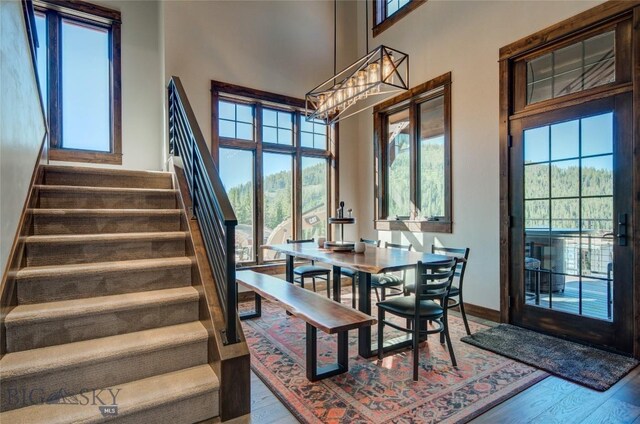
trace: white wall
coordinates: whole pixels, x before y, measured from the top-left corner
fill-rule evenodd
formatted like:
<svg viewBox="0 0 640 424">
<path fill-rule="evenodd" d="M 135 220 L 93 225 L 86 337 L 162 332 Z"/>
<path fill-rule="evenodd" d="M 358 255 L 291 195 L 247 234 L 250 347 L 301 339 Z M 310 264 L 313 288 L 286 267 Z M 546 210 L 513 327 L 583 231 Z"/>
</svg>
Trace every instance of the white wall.
<svg viewBox="0 0 640 424">
<path fill-rule="evenodd" d="M 120 11 L 122 16 L 122 47 L 121 51 L 122 99 L 122 147 L 123 153 L 122 166 L 103 165 L 103 167 L 150 170 L 161 170 L 163 163 L 164 128 L 164 106 L 165 100 L 164 89 L 161 32 L 160 3 L 157 1 L 117 0 L 94 1 L 94 3 Z M 76 166 L 96 166 L 95 164 L 65 163 Z"/>
<path fill-rule="evenodd" d="M 0 8 L 0 272 L 4 272 L 16 232 L 20 217 L 27 195 L 31 178 L 36 162 L 39 158 L 40 147 L 45 133 L 45 125 L 24 21 L 21 2 L 17 1 L 0 1 Z"/>
<path fill-rule="evenodd" d="M 581 1 L 444 1 L 430 0 L 369 42 L 371 47 L 383 44 L 410 54 L 410 86 L 415 86 L 447 72 L 452 71 L 452 106 L 453 234 L 378 232 L 382 240 L 408 240 L 420 249 L 428 250 L 435 239 L 447 246 L 469 246 L 471 251 L 465 286 L 465 302 L 499 310 L 499 302 L 499 101 L 498 54 L 499 48 L 596 5 L 601 2 Z M 358 205 L 367 215 L 361 214 L 359 230 L 363 235 L 374 236 L 373 221 L 373 172 L 372 115 L 364 112 L 359 118 L 359 148 L 361 152 L 358 170 L 359 194 Z M 364 25 L 364 4 L 358 3 L 359 28 Z M 359 30 L 359 46 L 364 44 L 364 30 Z"/>
<path fill-rule="evenodd" d="M 211 141 L 210 94 L 210 81 L 215 80 L 301 98 L 310 90 L 333 75 L 333 39 L 334 3 L 329 1 L 167 1 L 163 2 L 166 83 L 173 74 L 180 77 L 209 146 Z M 357 153 L 356 123 L 344 123 L 340 130 L 340 193 L 343 200 L 356 209 L 357 196 L 355 188 Z M 337 8 L 338 24 L 338 70 L 356 60 L 355 16 L 356 2 L 340 1 Z"/>
</svg>

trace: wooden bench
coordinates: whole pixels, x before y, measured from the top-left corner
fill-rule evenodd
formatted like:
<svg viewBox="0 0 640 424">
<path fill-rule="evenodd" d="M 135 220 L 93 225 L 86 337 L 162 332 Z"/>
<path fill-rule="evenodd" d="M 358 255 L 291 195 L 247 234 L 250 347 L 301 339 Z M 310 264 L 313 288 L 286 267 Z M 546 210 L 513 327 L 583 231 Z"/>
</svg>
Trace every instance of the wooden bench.
<svg viewBox="0 0 640 424">
<path fill-rule="evenodd" d="M 240 319 L 256 318 L 261 316 L 261 299 L 264 298 L 283 308 L 288 312 L 306 322 L 306 368 L 307 378 L 312 382 L 348 371 L 348 331 L 354 329 L 372 325 L 376 323 L 375 318 L 305 289 L 299 287 L 279 278 L 246 270 L 236 272 L 237 283 L 254 291 L 255 295 L 255 311 L 250 313 L 241 314 Z M 317 329 L 329 334 L 337 334 L 337 363 L 318 368 L 317 363 Z"/>
</svg>

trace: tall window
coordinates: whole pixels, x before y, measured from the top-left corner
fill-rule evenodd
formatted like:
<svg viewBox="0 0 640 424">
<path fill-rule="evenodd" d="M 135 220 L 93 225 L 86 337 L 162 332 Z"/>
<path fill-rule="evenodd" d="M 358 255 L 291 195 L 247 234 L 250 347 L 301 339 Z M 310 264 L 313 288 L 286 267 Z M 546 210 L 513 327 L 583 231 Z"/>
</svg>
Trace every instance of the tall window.
<svg viewBox="0 0 640 424">
<path fill-rule="evenodd" d="M 422 4 L 426 3 L 426 0 L 371 0 L 373 7 L 373 33 L 374 37 L 385 30 Z"/>
<path fill-rule="evenodd" d="M 327 223 L 335 179 L 334 164 L 334 147 L 337 131 L 318 120 L 307 122 L 303 111 L 304 101 L 288 97 L 212 81 L 213 143 L 212 153 L 218 164 L 222 180 L 238 219 L 236 234 L 236 258 L 239 263 L 259 263 L 280 259 L 276 252 L 259 250 L 261 245 L 285 243 L 287 239 L 329 237 Z"/>
<path fill-rule="evenodd" d="M 37 52 L 37 69 L 49 124 L 50 159 L 90 162 L 121 164 L 120 50 L 120 12 L 82 2 L 34 2 L 36 10 L 36 28 L 40 42 Z"/>
<path fill-rule="evenodd" d="M 450 74 L 446 74 L 387 101 L 374 109 L 374 131 L 379 142 L 376 151 L 376 228 L 383 230 L 397 230 L 451 232 L 450 129 Z"/>
</svg>

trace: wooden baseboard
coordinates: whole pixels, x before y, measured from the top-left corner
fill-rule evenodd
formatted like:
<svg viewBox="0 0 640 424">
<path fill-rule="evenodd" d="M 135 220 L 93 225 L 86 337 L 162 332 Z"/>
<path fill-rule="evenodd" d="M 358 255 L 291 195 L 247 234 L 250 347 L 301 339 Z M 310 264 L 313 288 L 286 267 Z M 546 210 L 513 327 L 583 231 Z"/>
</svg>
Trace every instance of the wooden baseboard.
<svg viewBox="0 0 640 424">
<path fill-rule="evenodd" d="M 476 305 L 464 302 L 465 312 L 470 315 L 476 316 L 476 317 L 496 322 L 500 322 L 500 313 L 499 311 Z"/>
</svg>

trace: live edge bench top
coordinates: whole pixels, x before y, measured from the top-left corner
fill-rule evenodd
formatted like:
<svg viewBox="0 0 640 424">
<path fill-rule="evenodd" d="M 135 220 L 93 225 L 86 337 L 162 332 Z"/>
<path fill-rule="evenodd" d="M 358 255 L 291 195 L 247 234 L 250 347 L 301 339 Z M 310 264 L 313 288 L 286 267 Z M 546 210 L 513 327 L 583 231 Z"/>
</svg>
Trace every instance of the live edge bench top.
<svg viewBox="0 0 640 424">
<path fill-rule="evenodd" d="M 235 276 L 238 283 L 253 290 L 262 297 L 278 304 L 287 311 L 328 334 L 333 334 L 366 326 L 370 326 L 376 323 L 376 319 L 368 315 L 310 291 L 294 285 L 279 278 L 251 271 L 238 271 Z"/>
</svg>

